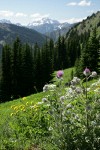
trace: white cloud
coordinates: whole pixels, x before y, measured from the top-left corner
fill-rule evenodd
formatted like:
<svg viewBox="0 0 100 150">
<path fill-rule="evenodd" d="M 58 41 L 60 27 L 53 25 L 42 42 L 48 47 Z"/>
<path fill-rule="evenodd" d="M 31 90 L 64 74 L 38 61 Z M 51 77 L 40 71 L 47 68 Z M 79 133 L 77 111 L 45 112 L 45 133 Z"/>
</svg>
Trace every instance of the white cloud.
<svg viewBox="0 0 100 150">
<path fill-rule="evenodd" d="M 48 14 L 32 13 L 34 14 L 26 14 L 22 12 L 13 12 L 9 10 L 1 10 L 0 13 L 0 20 L 3 19 L 9 20 L 13 23 L 18 23 L 18 22 L 22 24 L 22 25 L 26 25 L 31 22 L 34 21 L 39 21 L 43 19 L 44 18 L 49 18 L 50 15 Z"/>
<path fill-rule="evenodd" d="M 27 15 L 23 13 L 17 13 L 16 12 L 15 17 L 27 17 Z"/>
<path fill-rule="evenodd" d="M 31 20 L 37 21 L 42 19 L 43 18 L 47 18 L 51 15 L 48 14 L 42 15 L 38 13 L 34 13 L 36 14 L 32 14 L 29 16 L 33 19 Z"/>
<path fill-rule="evenodd" d="M 83 0 L 77 4 L 80 6 L 90 6 L 91 5 L 91 1 L 86 2 L 88 1 L 85 0 Z"/>
<path fill-rule="evenodd" d="M 36 14 L 31 14 L 30 17 L 35 18 L 42 16 L 38 13 L 34 13 Z"/>
<path fill-rule="evenodd" d="M 66 22 L 70 23 L 70 24 L 79 22 L 83 20 L 84 19 L 86 19 L 86 17 L 84 18 L 73 18 L 62 20 L 58 20 L 62 23 Z"/>
<path fill-rule="evenodd" d="M 71 2 L 66 5 L 68 6 L 90 6 L 91 5 L 91 1 L 81 0 L 79 3 L 75 2 Z"/>
<path fill-rule="evenodd" d="M 74 6 L 78 4 L 75 2 L 71 2 L 66 5 L 70 6 Z"/>
<path fill-rule="evenodd" d="M 12 17 L 14 14 L 12 11 L 0 11 L 0 17 Z"/>
</svg>

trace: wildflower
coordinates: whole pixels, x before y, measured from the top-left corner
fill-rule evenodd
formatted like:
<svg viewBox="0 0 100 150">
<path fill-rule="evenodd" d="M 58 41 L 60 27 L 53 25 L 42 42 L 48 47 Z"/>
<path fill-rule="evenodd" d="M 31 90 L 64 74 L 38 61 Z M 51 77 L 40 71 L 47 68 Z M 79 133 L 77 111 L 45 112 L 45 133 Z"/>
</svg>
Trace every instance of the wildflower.
<svg viewBox="0 0 100 150">
<path fill-rule="evenodd" d="M 91 91 L 90 90 L 90 88 L 87 88 L 87 92 Z"/>
<path fill-rule="evenodd" d="M 27 97 L 23 97 L 22 100 L 25 100 L 26 98 Z"/>
<path fill-rule="evenodd" d="M 43 102 L 39 102 L 36 104 L 40 105 L 44 103 Z"/>
<path fill-rule="evenodd" d="M 25 107 L 23 105 L 21 108 L 21 111 L 25 110 Z"/>
<path fill-rule="evenodd" d="M 43 91 L 44 92 L 45 92 L 49 90 L 51 91 L 55 91 L 53 90 L 57 87 L 56 86 L 55 84 L 46 84 L 45 86 L 44 84 Z"/>
<path fill-rule="evenodd" d="M 34 106 L 30 106 L 31 109 L 35 107 Z"/>
<path fill-rule="evenodd" d="M 77 114 L 73 117 L 77 120 L 79 119 L 79 118 L 78 114 Z"/>
<path fill-rule="evenodd" d="M 64 72 L 61 70 L 60 69 L 57 73 L 57 78 L 61 78 L 63 76 Z"/>
<path fill-rule="evenodd" d="M 65 100 L 65 96 L 61 96 L 60 98 L 60 102 L 61 101 Z"/>
<path fill-rule="evenodd" d="M 37 109 L 38 107 L 38 105 L 36 103 L 34 106 L 34 109 Z"/>
<path fill-rule="evenodd" d="M 69 86 L 73 89 L 71 90 L 75 90 L 77 88 L 73 85 Z"/>
<path fill-rule="evenodd" d="M 47 102 L 47 98 L 42 98 L 42 102 Z"/>
<path fill-rule="evenodd" d="M 95 71 L 94 70 L 91 74 L 91 77 L 96 77 L 97 76 L 97 72 Z"/>
<path fill-rule="evenodd" d="M 73 94 L 73 92 L 72 88 L 69 88 L 68 91 L 69 94 Z"/>
<path fill-rule="evenodd" d="M 11 108 L 12 109 L 16 106 L 14 105 L 12 105 Z"/>
<path fill-rule="evenodd" d="M 15 105 L 14 110 L 18 110 L 18 106 L 16 106 Z"/>
<path fill-rule="evenodd" d="M 14 114 L 15 113 L 11 113 L 10 116 L 13 116 Z"/>
<path fill-rule="evenodd" d="M 95 121 L 91 121 L 91 123 L 94 127 L 96 124 L 96 122 Z"/>
<path fill-rule="evenodd" d="M 66 108 L 72 108 L 72 105 L 69 103 Z"/>
<path fill-rule="evenodd" d="M 45 106 L 49 107 L 50 105 L 51 104 L 46 104 Z"/>
<path fill-rule="evenodd" d="M 90 74 L 90 70 L 86 67 L 83 73 L 85 76 L 89 76 Z"/>
<path fill-rule="evenodd" d="M 43 91 L 44 92 L 48 91 L 48 84 L 46 84 L 45 86 L 44 84 Z"/>
<path fill-rule="evenodd" d="M 78 86 L 75 90 L 75 91 L 77 94 L 81 94 L 83 92 L 81 88 L 79 87 Z"/>
<path fill-rule="evenodd" d="M 50 126 L 48 130 L 50 131 L 54 129 Z"/>
<path fill-rule="evenodd" d="M 26 102 L 26 106 L 28 106 L 28 104 L 30 103 Z"/>
<path fill-rule="evenodd" d="M 50 91 L 53 91 L 56 87 L 56 85 L 54 84 L 49 84 L 48 87 Z"/>
<path fill-rule="evenodd" d="M 74 77 L 72 81 L 71 82 L 72 85 L 79 84 L 80 83 L 80 79 L 78 77 Z"/>
</svg>

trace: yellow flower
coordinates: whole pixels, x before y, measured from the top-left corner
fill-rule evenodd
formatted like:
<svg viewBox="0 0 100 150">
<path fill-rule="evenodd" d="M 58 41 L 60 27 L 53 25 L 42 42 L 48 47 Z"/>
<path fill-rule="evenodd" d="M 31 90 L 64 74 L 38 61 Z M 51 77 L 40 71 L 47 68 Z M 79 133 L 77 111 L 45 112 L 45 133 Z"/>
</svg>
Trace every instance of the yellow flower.
<svg viewBox="0 0 100 150">
<path fill-rule="evenodd" d="M 25 112 L 27 110 L 24 109 L 21 111 Z"/>
<path fill-rule="evenodd" d="M 10 116 L 13 116 L 14 114 L 15 113 L 11 113 Z"/>
<path fill-rule="evenodd" d="M 34 108 L 37 108 L 38 107 L 36 103 L 34 106 Z"/>
<path fill-rule="evenodd" d="M 25 100 L 26 98 L 27 97 L 23 97 L 22 100 Z"/>
<path fill-rule="evenodd" d="M 14 105 L 12 105 L 11 108 L 12 109 L 16 106 Z"/>
<path fill-rule="evenodd" d="M 14 110 L 17 110 L 18 108 L 18 106 L 16 106 L 15 105 Z"/>
<path fill-rule="evenodd" d="M 26 106 L 28 106 L 28 104 L 30 103 L 26 102 Z"/>
<path fill-rule="evenodd" d="M 24 111 L 25 109 L 24 105 L 21 109 L 21 111 Z"/>
</svg>

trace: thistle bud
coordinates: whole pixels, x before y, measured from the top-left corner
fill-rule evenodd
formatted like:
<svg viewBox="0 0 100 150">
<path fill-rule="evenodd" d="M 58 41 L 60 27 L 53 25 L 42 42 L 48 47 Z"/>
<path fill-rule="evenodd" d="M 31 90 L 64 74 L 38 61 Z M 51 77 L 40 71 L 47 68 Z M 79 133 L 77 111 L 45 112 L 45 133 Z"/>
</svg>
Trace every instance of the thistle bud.
<svg viewBox="0 0 100 150">
<path fill-rule="evenodd" d="M 91 72 L 90 71 L 90 70 L 86 67 L 83 73 L 85 76 L 89 76 Z"/>
<path fill-rule="evenodd" d="M 60 69 L 57 73 L 57 78 L 61 78 L 63 76 L 64 72 L 61 70 Z"/>
</svg>

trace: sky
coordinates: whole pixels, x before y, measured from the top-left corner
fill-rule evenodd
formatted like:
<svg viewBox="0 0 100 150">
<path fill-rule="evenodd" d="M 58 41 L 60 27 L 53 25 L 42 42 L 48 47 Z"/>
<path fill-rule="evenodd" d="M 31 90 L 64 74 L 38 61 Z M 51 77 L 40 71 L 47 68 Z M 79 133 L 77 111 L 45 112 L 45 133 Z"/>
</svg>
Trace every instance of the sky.
<svg viewBox="0 0 100 150">
<path fill-rule="evenodd" d="M 61 22 L 65 22 L 72 23 L 80 21 L 84 19 L 88 16 L 89 16 L 98 11 L 100 11 L 100 0 L 0 0 L 0 20 L 4 19 L 9 20 L 13 23 L 21 23 L 22 25 L 26 25 L 31 22 L 40 20 L 43 18 L 48 18 L 60 21 Z"/>
</svg>

